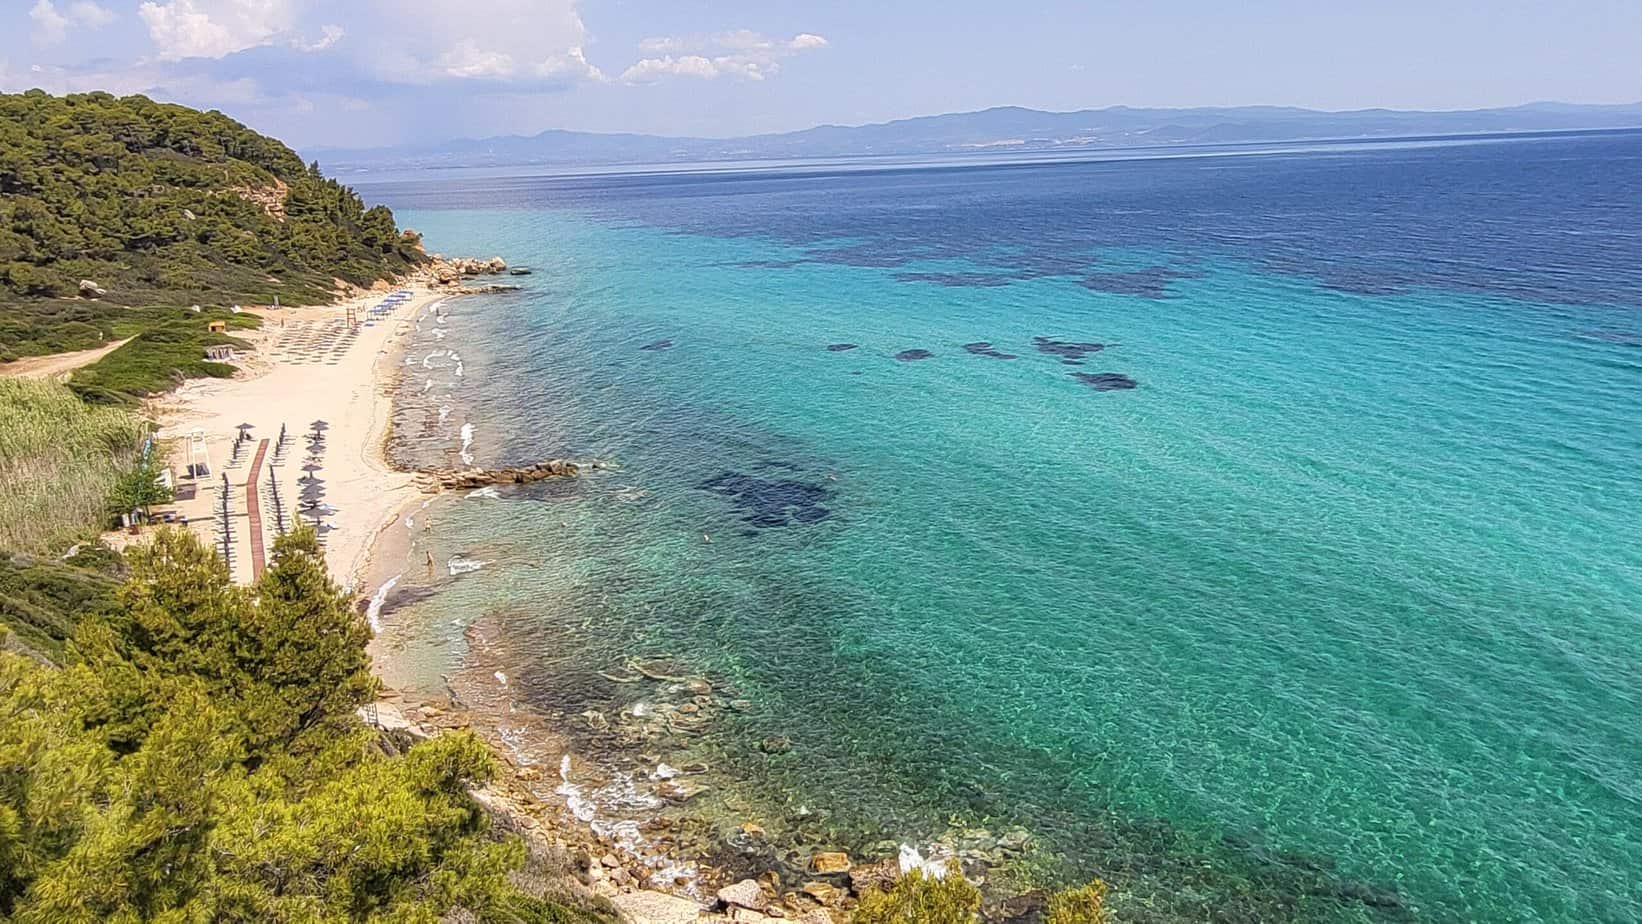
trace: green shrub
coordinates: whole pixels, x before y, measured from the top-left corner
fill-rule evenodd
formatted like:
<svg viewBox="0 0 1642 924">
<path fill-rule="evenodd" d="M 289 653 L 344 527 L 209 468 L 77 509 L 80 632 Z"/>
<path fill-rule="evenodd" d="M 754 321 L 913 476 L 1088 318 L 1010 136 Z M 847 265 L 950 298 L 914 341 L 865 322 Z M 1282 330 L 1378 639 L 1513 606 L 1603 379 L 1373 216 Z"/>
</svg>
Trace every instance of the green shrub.
<svg viewBox="0 0 1642 924">
<path fill-rule="evenodd" d="M 981 902 L 980 892 L 962 876 L 953 863 L 944 877 L 936 878 L 915 870 L 900 877 L 889 890 L 873 890 L 862 896 L 852 919 L 855 924 L 972 924 L 976 921 Z"/>
<path fill-rule="evenodd" d="M 1104 907 L 1108 889 L 1104 882 L 1097 879 L 1077 889 L 1066 890 L 1052 895 L 1048 902 L 1043 924 L 1105 924 L 1111 920 L 1110 912 Z"/>
</svg>

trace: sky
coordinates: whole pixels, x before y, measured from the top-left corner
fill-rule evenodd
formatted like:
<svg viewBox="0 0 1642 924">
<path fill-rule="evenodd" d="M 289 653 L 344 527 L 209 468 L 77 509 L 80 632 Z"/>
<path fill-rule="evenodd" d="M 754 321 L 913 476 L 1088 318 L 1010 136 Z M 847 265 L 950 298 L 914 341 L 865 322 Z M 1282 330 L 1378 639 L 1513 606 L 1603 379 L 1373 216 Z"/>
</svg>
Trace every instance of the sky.
<svg viewBox="0 0 1642 924">
<path fill-rule="evenodd" d="M 1317 108 L 1477 108 L 1546 100 L 1599 103 L 1642 102 L 1642 0 L 1044 0 L 1017 4 L 978 0 L 98 0 L 0 0 L 0 90 L 134 93 L 222 111 L 301 148 L 364 147 L 566 129 L 722 137 L 1012 105 L 1061 110 L 1110 106 L 1296 105 Z"/>
</svg>

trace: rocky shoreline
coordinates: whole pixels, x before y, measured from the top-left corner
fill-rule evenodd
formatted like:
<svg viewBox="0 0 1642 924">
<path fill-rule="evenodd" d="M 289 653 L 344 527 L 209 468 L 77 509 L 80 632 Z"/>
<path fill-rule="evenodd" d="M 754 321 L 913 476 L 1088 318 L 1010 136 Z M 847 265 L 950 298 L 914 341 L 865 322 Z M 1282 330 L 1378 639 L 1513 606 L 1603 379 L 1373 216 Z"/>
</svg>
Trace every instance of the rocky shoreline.
<svg viewBox="0 0 1642 924">
<path fill-rule="evenodd" d="M 979 829 L 955 829 L 930 847 L 930 858 L 894 841 L 881 842 L 870 856 L 860 857 L 782 825 L 769 829 L 752 815 L 738 825 L 691 812 L 687 804 L 713 789 L 710 766 L 693 762 L 674 768 L 663 757 L 638 751 L 712 721 L 714 712 L 752 708 L 704 678 L 684 675 L 665 659 L 634 660 L 606 673 L 616 683 L 649 684 L 656 695 L 653 710 L 625 709 L 613 719 L 596 709 L 558 719 L 528 712 L 495 691 L 509 685 L 505 673 L 483 674 L 491 665 L 467 668 L 445 679 L 449 697 L 437 702 L 406 702 L 393 693 L 364 715 L 386 733 L 419 740 L 454 730 L 470 730 L 490 745 L 503 769 L 496 780 L 473 794 L 507 830 L 519 832 L 537 848 L 561 854 L 584 895 L 607 900 L 635 924 L 670 924 L 703 921 L 799 921 L 808 924 L 844 923 L 863 892 L 886 886 L 908 870 L 956 860 L 967 878 L 984 887 L 996 870 L 1027 857 L 1035 845 L 1029 832 L 1015 827 L 998 835 Z M 986 920 L 1000 922 L 1034 920 L 1047 894 L 1036 890 L 1011 890 L 988 899 Z M 654 803 L 655 815 L 639 823 L 602 818 L 590 806 L 592 792 L 623 787 L 631 801 Z M 631 769 L 618 769 L 619 760 L 593 762 L 575 757 L 566 730 L 576 724 L 579 738 L 591 733 L 630 757 Z M 786 742 L 769 739 L 760 746 L 779 751 Z"/>
</svg>

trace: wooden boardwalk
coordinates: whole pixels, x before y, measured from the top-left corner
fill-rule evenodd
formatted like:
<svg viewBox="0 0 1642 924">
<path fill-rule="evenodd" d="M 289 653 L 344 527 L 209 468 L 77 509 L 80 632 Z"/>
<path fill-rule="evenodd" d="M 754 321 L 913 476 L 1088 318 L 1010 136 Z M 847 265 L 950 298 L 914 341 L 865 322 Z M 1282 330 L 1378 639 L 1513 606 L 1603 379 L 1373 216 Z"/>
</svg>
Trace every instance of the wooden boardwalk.
<svg viewBox="0 0 1642 924">
<path fill-rule="evenodd" d="M 265 568 L 265 545 L 260 513 L 260 503 L 258 493 L 260 472 L 269 443 L 269 439 L 261 439 L 250 466 L 246 485 L 246 504 L 251 554 L 252 580 L 259 580 Z"/>
</svg>

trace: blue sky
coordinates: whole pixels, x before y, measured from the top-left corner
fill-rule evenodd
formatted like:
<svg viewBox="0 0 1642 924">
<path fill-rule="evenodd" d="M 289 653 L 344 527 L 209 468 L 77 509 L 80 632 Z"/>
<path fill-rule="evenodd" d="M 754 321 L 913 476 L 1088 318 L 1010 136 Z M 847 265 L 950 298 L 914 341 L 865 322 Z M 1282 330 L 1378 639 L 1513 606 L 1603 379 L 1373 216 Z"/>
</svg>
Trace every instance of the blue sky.
<svg viewBox="0 0 1642 924">
<path fill-rule="evenodd" d="M 548 128 L 726 136 L 1007 105 L 1047 108 L 1279 104 L 1326 108 L 1470 108 L 1552 99 L 1576 102 L 1642 101 L 1642 0 L 1101 0 L 1004 3 L 969 0 L 333 0 L 0 0 L 0 89 L 135 92 L 224 111 L 299 146 L 360 146 L 537 131 Z"/>
</svg>

